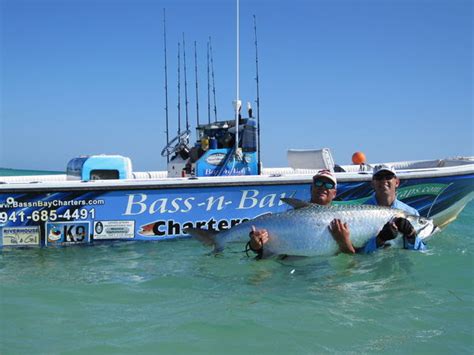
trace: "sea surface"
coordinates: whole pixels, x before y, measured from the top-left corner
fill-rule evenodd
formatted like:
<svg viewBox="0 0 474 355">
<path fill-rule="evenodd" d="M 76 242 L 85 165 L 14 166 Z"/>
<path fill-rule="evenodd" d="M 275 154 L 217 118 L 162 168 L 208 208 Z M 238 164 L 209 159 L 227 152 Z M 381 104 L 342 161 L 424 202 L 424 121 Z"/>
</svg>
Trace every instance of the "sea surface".
<svg viewBox="0 0 474 355">
<path fill-rule="evenodd" d="M 64 174 L 64 172 L 54 171 L 33 170 L 21 170 L 5 168 L 0 167 L 0 176 L 11 176 L 26 175 L 24 176 L 31 175 L 47 175 Z"/>
<path fill-rule="evenodd" d="M 241 245 L 234 245 L 219 256 L 214 256 L 198 242 L 190 239 L 165 242 L 120 242 L 104 245 L 0 250 L 0 354 L 180 354 L 262 354 L 381 353 L 472 354 L 474 350 L 474 202 L 470 202 L 455 222 L 430 240 L 428 252 L 388 249 L 369 255 L 321 257 L 282 261 L 272 260 L 257 261 L 246 256 Z"/>
</svg>

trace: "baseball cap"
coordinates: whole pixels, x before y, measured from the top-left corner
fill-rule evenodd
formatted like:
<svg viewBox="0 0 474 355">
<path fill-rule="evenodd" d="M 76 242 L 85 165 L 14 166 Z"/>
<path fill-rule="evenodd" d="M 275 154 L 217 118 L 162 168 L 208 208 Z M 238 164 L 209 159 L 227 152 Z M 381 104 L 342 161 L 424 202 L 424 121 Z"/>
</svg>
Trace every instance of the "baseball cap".
<svg viewBox="0 0 474 355">
<path fill-rule="evenodd" d="M 337 180 L 334 174 L 330 171 L 326 169 L 325 169 L 317 172 L 316 175 L 313 176 L 313 180 L 314 180 L 319 177 L 322 177 L 327 179 L 331 181 L 337 186 Z"/>
<path fill-rule="evenodd" d="M 381 165 L 376 165 L 373 170 L 373 176 L 374 176 L 382 172 L 386 172 L 391 173 L 396 176 L 396 169 L 391 166 L 384 164 L 379 164 Z"/>
</svg>

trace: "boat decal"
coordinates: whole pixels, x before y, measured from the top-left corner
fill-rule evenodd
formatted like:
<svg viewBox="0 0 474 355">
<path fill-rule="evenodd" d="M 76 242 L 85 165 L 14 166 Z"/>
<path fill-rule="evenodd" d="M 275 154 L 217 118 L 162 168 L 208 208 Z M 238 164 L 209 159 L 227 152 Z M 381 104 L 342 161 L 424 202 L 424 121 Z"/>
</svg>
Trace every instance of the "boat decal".
<svg viewBox="0 0 474 355">
<path fill-rule="evenodd" d="M 449 184 L 435 183 L 429 183 L 427 184 L 418 184 L 413 186 L 403 187 L 398 189 L 397 194 L 397 198 L 402 200 L 406 199 L 410 197 L 420 196 L 433 195 L 438 196 L 447 186 L 448 188 Z"/>
<path fill-rule="evenodd" d="M 108 221 L 104 220 L 105 221 L 94 221 L 94 230 L 93 239 L 96 240 L 124 239 L 133 239 L 135 236 L 135 221 L 131 220 L 112 220 Z"/>
<path fill-rule="evenodd" d="M 40 246 L 40 228 L 37 226 L 31 226 L 29 227 L 7 227 L 1 228 L 2 244 L 4 246 Z"/>
<path fill-rule="evenodd" d="M 48 222 L 45 226 L 46 232 L 46 236 L 45 245 L 54 245 L 77 244 L 82 244 L 90 242 L 90 222 Z"/>
<path fill-rule="evenodd" d="M 226 156 L 224 153 L 217 153 L 207 156 L 205 160 L 208 164 L 216 166 L 221 165 Z"/>
</svg>

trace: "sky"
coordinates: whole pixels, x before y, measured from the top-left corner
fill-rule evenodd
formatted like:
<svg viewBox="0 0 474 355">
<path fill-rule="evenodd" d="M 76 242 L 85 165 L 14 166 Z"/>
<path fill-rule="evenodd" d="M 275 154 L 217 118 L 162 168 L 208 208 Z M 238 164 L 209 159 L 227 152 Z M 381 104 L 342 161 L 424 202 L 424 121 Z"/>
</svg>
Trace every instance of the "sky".
<svg viewBox="0 0 474 355">
<path fill-rule="evenodd" d="M 287 167 L 287 149 L 330 148 L 337 164 L 349 164 L 354 151 L 363 151 L 371 162 L 430 159 L 474 155 L 473 130 L 473 5 L 471 0 L 240 0 L 240 98 L 253 104 L 255 112 L 256 91 L 253 14 L 257 22 L 260 92 L 261 154 L 263 167 Z M 218 120 L 233 119 L 232 102 L 236 97 L 236 1 L 225 0 L 0 0 L 0 167 L 64 171 L 69 160 L 83 154 L 118 154 L 132 158 L 134 171 L 166 170 L 166 159 L 159 154 L 166 144 L 165 117 L 163 9 L 166 9 L 169 123 L 171 138 L 177 133 L 177 62 L 178 43 L 185 37 L 189 122 L 194 133 L 196 122 L 196 105 L 194 71 L 194 40 L 197 46 L 200 122 L 207 122 L 207 41 L 211 36 Z M 181 63 L 181 127 L 185 126 L 184 69 Z"/>
</svg>

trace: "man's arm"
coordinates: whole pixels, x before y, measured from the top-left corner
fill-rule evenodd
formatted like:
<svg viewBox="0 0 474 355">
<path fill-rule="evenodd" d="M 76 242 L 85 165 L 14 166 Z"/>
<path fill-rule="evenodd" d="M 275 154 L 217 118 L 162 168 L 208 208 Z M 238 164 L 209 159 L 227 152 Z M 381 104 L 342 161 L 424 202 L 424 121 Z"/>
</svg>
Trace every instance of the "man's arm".
<svg viewBox="0 0 474 355">
<path fill-rule="evenodd" d="M 348 224 L 343 222 L 339 219 L 335 219 L 329 224 L 329 229 L 334 239 L 337 243 L 341 252 L 349 254 L 354 254 L 356 251 L 352 244 L 350 240 L 350 230 Z"/>
<path fill-rule="evenodd" d="M 375 251 L 379 248 L 385 245 L 387 241 L 394 239 L 397 235 L 398 231 L 397 227 L 392 221 L 388 221 L 384 226 L 377 236 L 373 237 L 367 242 L 365 246 L 357 250 L 357 252 L 363 254 L 367 254 L 371 253 Z"/>
<path fill-rule="evenodd" d="M 338 219 L 334 219 L 330 224 L 329 229 L 334 239 L 337 243 L 341 252 L 348 254 L 353 254 L 357 253 L 368 254 L 376 250 L 385 244 L 388 240 L 396 238 L 397 233 L 396 226 L 392 226 L 389 221 L 379 234 L 368 241 L 365 246 L 357 249 L 353 246 L 350 237 L 350 230 L 348 224 Z"/>
<path fill-rule="evenodd" d="M 420 239 L 416 237 L 416 231 L 406 218 L 398 217 L 391 221 L 387 222 L 377 236 L 370 239 L 365 246 L 357 250 L 357 252 L 366 254 L 374 252 L 379 248 L 385 245 L 387 241 L 391 240 L 397 237 L 398 233 L 399 232 L 403 234 L 404 242 L 404 249 L 421 250 L 426 249 L 424 243 Z"/>
</svg>

